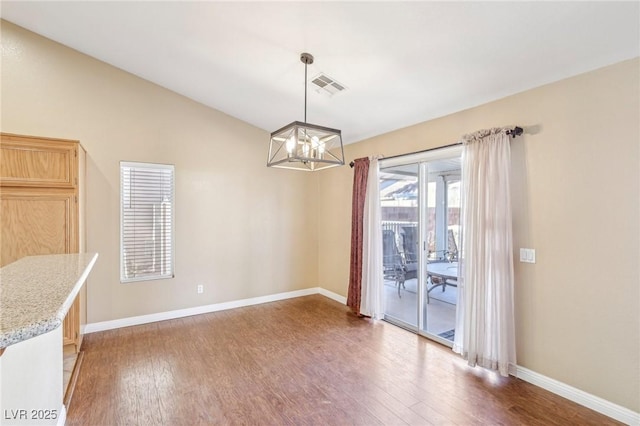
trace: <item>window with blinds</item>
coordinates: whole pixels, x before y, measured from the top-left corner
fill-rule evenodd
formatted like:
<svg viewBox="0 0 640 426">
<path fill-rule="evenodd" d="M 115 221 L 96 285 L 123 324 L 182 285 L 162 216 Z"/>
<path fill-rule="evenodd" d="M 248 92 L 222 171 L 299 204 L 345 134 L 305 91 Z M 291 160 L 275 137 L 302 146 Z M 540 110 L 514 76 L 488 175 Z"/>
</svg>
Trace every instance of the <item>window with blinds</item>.
<svg viewBox="0 0 640 426">
<path fill-rule="evenodd" d="M 170 278 L 174 277 L 174 165 L 169 165 L 146 163 L 120 162 L 121 184 L 121 282 L 126 282 Z"/>
</svg>

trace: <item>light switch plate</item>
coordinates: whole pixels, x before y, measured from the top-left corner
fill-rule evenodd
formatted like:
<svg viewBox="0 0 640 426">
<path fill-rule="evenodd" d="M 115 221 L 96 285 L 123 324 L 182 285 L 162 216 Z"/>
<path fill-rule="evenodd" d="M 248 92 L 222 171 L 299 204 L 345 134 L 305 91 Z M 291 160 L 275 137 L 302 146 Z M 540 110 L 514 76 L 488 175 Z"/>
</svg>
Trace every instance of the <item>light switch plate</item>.
<svg viewBox="0 0 640 426">
<path fill-rule="evenodd" d="M 520 262 L 529 263 L 536 263 L 535 249 L 521 248 L 520 249 Z"/>
</svg>

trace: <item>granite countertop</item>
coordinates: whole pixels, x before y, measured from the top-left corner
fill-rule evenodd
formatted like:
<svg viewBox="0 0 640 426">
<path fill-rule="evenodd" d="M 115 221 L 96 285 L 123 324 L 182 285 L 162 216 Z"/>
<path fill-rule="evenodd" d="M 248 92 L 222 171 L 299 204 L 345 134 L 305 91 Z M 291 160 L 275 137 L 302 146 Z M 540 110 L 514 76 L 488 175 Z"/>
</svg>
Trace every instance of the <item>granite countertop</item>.
<svg viewBox="0 0 640 426">
<path fill-rule="evenodd" d="M 51 331 L 61 325 L 75 298 L 90 272 L 98 256 L 97 252 L 96 253 L 64 254 L 33 256 L 25 257 L 0 269 L 0 349 Z"/>
</svg>

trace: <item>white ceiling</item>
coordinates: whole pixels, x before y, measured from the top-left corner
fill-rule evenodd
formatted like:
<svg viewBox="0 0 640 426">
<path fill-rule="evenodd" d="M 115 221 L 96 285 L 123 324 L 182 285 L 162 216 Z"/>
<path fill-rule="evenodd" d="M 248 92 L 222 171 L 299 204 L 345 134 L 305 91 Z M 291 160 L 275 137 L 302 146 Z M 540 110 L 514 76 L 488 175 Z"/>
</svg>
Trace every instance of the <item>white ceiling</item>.
<svg viewBox="0 0 640 426">
<path fill-rule="evenodd" d="M 349 89 L 332 97 L 309 90 L 307 119 L 310 123 L 341 129 L 346 144 L 448 114 L 548 83 L 640 55 L 640 2 L 205 2 L 1 2 L 2 18 L 271 132 L 295 120 L 304 120 L 304 66 L 299 59 L 300 52 L 311 52 L 316 60 L 309 68 L 309 79 L 323 71 Z M 523 123 L 486 123 L 495 126 Z"/>
</svg>

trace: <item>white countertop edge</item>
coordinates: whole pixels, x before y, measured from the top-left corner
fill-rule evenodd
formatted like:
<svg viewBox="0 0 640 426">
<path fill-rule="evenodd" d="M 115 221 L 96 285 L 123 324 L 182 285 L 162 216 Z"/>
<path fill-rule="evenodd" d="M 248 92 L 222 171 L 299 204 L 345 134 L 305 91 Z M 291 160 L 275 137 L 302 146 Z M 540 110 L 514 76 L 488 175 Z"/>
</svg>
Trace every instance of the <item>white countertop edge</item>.
<svg viewBox="0 0 640 426">
<path fill-rule="evenodd" d="M 0 349 L 5 349 L 10 346 L 54 330 L 62 325 L 62 321 L 57 318 L 51 318 L 29 324 L 26 326 L 4 334 L 4 336 L 0 337 Z"/>
<path fill-rule="evenodd" d="M 83 272 L 79 277 L 72 290 L 58 311 L 56 317 L 60 322 L 55 328 L 61 325 L 64 319 L 72 305 L 77 295 L 84 284 L 96 261 L 98 257 L 98 253 L 95 253 L 90 262 L 88 263 Z"/>
</svg>

